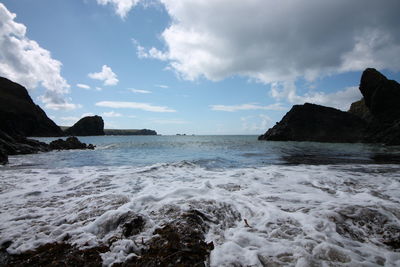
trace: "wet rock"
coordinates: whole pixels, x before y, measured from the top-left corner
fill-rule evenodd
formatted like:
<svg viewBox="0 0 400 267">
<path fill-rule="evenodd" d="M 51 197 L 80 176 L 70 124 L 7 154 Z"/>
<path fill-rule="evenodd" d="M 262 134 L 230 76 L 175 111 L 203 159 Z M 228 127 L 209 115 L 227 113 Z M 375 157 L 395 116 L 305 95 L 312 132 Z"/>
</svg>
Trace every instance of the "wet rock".
<svg viewBox="0 0 400 267">
<path fill-rule="evenodd" d="M 44 111 L 37 105 L 33 102 L 27 91 L 24 87 L 5 78 L 0 77 L 0 130 L 12 136 L 62 136 L 63 132 L 52 120 L 48 118 Z"/>
<path fill-rule="evenodd" d="M 0 250 L 0 266 L 14 266 L 16 267 L 31 266 L 102 266 L 102 259 L 100 254 L 108 251 L 108 248 L 103 246 L 82 250 L 80 250 L 66 243 L 50 243 L 42 246 L 33 251 L 25 252 L 21 254 L 15 255 L 8 254 L 5 249 Z"/>
<path fill-rule="evenodd" d="M 125 222 L 122 227 L 123 230 L 122 231 L 123 236 L 128 237 L 139 234 L 143 229 L 145 225 L 145 221 L 144 221 L 143 217 L 139 216 L 135 216 L 126 222 Z"/>
<path fill-rule="evenodd" d="M 80 142 L 78 138 L 74 137 L 68 137 L 66 140 L 60 139 L 55 140 L 50 143 L 49 145 L 50 149 L 55 150 L 61 150 L 80 149 L 94 149 L 95 146 L 91 144 L 88 145 L 85 143 Z"/>
<path fill-rule="evenodd" d="M 67 135 L 84 136 L 91 136 L 104 135 L 104 122 L 101 116 L 88 116 L 81 119 L 77 122 L 71 127 L 65 130 L 65 134 Z"/>
<path fill-rule="evenodd" d="M 376 209 L 356 206 L 350 206 L 348 207 L 337 210 L 338 215 L 332 218 L 336 225 L 336 232 L 341 235 L 359 242 L 372 242 L 372 240 L 379 240 L 379 242 L 394 249 L 399 249 L 400 240 L 400 226 L 393 223 L 387 215 L 380 212 Z"/>
<path fill-rule="evenodd" d="M 296 105 L 285 115 L 281 121 L 263 135 L 259 136 L 258 140 L 287 141 L 305 141 L 328 142 L 337 142 L 339 143 L 346 142 L 353 143 L 362 141 L 366 124 L 362 119 L 352 114 L 335 109 L 313 104 L 306 103 L 303 105 Z"/>
<path fill-rule="evenodd" d="M 213 243 L 205 243 L 205 233 L 209 228 L 206 222 L 206 216 L 198 210 L 190 210 L 177 219 L 155 230 L 153 238 L 145 242 L 146 248 L 142 250 L 140 257 L 133 257 L 123 264 L 117 264 L 113 266 L 206 266 L 206 262 L 208 261 L 210 252 L 214 247 Z"/>
<path fill-rule="evenodd" d="M 36 140 L 28 139 L 22 136 L 16 136 L 12 137 L 0 130 L 0 147 L 7 155 L 28 154 L 40 152 L 45 152 L 50 150 L 47 144 Z"/>
</svg>

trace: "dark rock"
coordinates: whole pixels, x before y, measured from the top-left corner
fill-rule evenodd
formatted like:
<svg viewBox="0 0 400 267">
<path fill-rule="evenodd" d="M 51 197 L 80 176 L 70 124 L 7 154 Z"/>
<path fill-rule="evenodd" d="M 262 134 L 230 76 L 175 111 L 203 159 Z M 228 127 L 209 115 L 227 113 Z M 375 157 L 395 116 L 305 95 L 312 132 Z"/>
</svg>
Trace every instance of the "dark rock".
<svg viewBox="0 0 400 267">
<path fill-rule="evenodd" d="M 213 242 L 205 243 L 205 233 L 209 227 L 205 220 L 206 216 L 199 211 L 195 210 L 190 210 L 175 220 L 154 231 L 155 236 L 144 244 L 148 247 L 143 249 L 139 257 L 132 257 L 125 263 L 113 265 L 116 266 L 206 266 L 210 252 L 214 247 Z"/>
<path fill-rule="evenodd" d="M 13 255 L 7 253 L 5 249 L 0 249 L 0 266 L 13 266 L 17 267 L 30 266 L 96 266 L 102 266 L 102 259 L 100 254 L 106 252 L 110 249 L 106 246 L 94 247 L 89 249 L 81 250 L 65 243 L 50 243 L 42 246 L 33 251 L 28 251 L 21 254 Z"/>
<path fill-rule="evenodd" d="M 386 77 L 376 70 L 371 68 L 368 68 L 363 72 L 359 88 L 365 100 L 365 103 L 372 115 L 382 123 L 390 123 L 395 121 L 400 118 L 400 84 L 393 80 L 388 80 Z"/>
<path fill-rule="evenodd" d="M 354 206 L 346 206 L 335 211 L 338 213 L 330 218 L 336 225 L 336 232 L 341 235 L 359 242 L 379 242 L 394 250 L 400 249 L 400 227 L 387 216 L 386 214 L 394 215 L 387 211 L 383 213 L 377 209 L 368 207 Z"/>
<path fill-rule="evenodd" d="M 50 119 L 47 116 L 43 110 L 33 102 L 27 91 L 24 87 L 5 78 L 0 77 L 0 130 L 9 135 L 14 136 L 18 135 L 23 136 L 62 136 L 63 134 L 62 130 Z"/>
<path fill-rule="evenodd" d="M 91 136 L 104 135 L 104 122 L 101 116 L 88 116 L 81 119 L 71 127 L 65 130 L 65 134 L 67 135 L 84 136 Z"/>
<path fill-rule="evenodd" d="M 24 154 L 28 154 L 40 152 L 45 152 L 50 151 L 49 146 L 45 143 L 36 140 L 28 139 L 22 136 L 16 136 L 12 137 L 5 133 L 0 130 L 0 147 L 6 154 L 11 155 Z"/>
<path fill-rule="evenodd" d="M 351 104 L 350 108 L 348 112 L 355 115 L 359 117 L 367 122 L 371 122 L 373 119 L 373 117 L 365 103 L 365 100 L 363 99 L 360 100 L 355 102 Z"/>
<path fill-rule="evenodd" d="M 78 138 L 74 137 L 68 137 L 66 140 L 60 139 L 55 140 L 50 143 L 49 145 L 50 149 L 55 150 L 62 150 L 81 149 L 94 149 L 94 147 L 92 144 L 86 145 L 86 144 L 79 141 Z"/>
<path fill-rule="evenodd" d="M 123 224 L 122 228 L 122 232 L 123 236 L 128 237 L 139 234 L 143 229 L 145 225 L 145 220 L 140 216 L 135 216 Z"/>
<path fill-rule="evenodd" d="M 0 165 L 3 165 L 8 163 L 8 156 L 4 149 L 3 150 L 0 146 Z"/>
<path fill-rule="evenodd" d="M 373 143 L 383 143 L 389 145 L 400 145 L 400 84 L 393 80 L 389 80 L 383 75 L 376 70 L 369 68 L 364 71 L 361 78 L 360 90 L 363 95 L 365 100 L 365 104 L 370 112 L 372 118 L 369 122 L 364 142 Z"/>
<path fill-rule="evenodd" d="M 366 124 L 363 120 L 352 114 L 335 109 L 313 104 L 306 103 L 303 105 L 296 105 L 285 115 L 281 121 L 263 135 L 259 136 L 258 140 L 289 141 L 305 141 L 328 142 L 359 142 L 363 139 L 363 135 Z"/>
</svg>

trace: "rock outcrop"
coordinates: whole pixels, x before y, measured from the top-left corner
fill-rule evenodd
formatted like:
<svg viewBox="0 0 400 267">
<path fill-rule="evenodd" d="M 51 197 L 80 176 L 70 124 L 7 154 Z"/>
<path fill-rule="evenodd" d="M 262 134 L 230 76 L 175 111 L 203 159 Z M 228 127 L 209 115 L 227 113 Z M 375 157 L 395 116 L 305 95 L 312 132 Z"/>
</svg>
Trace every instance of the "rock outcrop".
<svg viewBox="0 0 400 267">
<path fill-rule="evenodd" d="M 2 150 L 8 155 L 29 154 L 34 153 L 51 151 L 47 144 L 36 140 L 28 139 L 22 136 L 11 136 L 1 131 L 0 132 L 0 150 Z"/>
<path fill-rule="evenodd" d="M 62 150 L 81 149 L 94 149 L 95 146 L 91 144 L 88 145 L 85 143 L 80 142 L 77 137 L 68 137 L 66 140 L 60 139 L 55 140 L 50 143 L 49 145 L 50 149 L 55 150 Z"/>
<path fill-rule="evenodd" d="M 65 134 L 67 135 L 84 136 L 91 136 L 104 135 L 104 122 L 101 116 L 88 116 L 81 119 L 71 127 L 65 130 Z"/>
<path fill-rule="evenodd" d="M 371 68 L 368 68 L 363 72 L 359 88 L 365 100 L 365 103 L 374 118 L 378 120 L 382 123 L 392 123 L 400 119 L 400 84 L 393 80 L 388 80 L 386 77 L 376 70 Z"/>
<path fill-rule="evenodd" d="M 359 88 L 364 98 L 352 104 L 349 111 L 345 112 L 321 106 L 309 104 L 305 104 L 301 106 L 294 106 L 277 125 L 270 129 L 263 135 L 259 136 L 259 140 L 292 141 L 342 142 L 383 143 L 389 145 L 400 145 L 400 84 L 393 80 L 389 80 L 383 75 L 375 69 L 369 68 L 363 72 Z"/>
<path fill-rule="evenodd" d="M 363 134 L 366 124 L 363 120 L 352 114 L 335 109 L 313 104 L 306 103 L 303 105 L 296 105 L 285 115 L 281 121 L 263 135 L 259 137 L 259 140 L 286 141 L 306 141 L 329 142 L 359 142 L 363 139 Z"/>
<path fill-rule="evenodd" d="M 5 78 L 0 77 L 0 130 L 11 136 L 47 136 L 45 137 L 54 136 L 62 136 L 63 132 L 52 120 L 48 118 L 44 111 L 37 105 L 35 105 L 27 91 L 24 87 Z"/>
<path fill-rule="evenodd" d="M 35 105 L 27 91 L 24 87 L 5 78 L 0 77 L 0 164 L 4 164 L 8 163 L 8 155 L 27 154 L 50 151 L 53 149 L 69 149 L 74 148 L 87 149 L 93 149 L 94 145 L 88 145 L 81 143 L 75 138 L 66 143 L 65 147 L 53 148 L 48 144 L 35 140 L 26 138 L 26 136 L 48 137 L 51 136 L 63 136 L 63 130 L 53 122 L 38 105 Z"/>
<path fill-rule="evenodd" d="M 364 71 L 361 78 L 360 90 L 365 100 L 365 104 L 371 114 L 372 119 L 369 122 L 365 137 L 365 142 L 372 143 L 384 143 L 390 145 L 400 145 L 400 84 L 393 80 L 389 80 L 383 75 L 376 70 L 369 68 Z"/>
</svg>

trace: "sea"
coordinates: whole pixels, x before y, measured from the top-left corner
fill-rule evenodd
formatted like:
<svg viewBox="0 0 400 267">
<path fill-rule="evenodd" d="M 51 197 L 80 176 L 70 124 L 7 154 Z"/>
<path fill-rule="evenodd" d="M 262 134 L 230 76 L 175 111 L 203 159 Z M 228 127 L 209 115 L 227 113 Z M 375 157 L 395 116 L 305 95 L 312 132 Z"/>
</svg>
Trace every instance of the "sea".
<svg viewBox="0 0 400 267">
<path fill-rule="evenodd" d="M 176 215 L 194 208 L 210 218 L 206 241 L 214 244 L 208 264 L 212 266 L 400 266 L 400 148 L 363 144 L 342 144 L 303 142 L 280 142 L 258 141 L 256 136 L 101 136 L 97 137 L 78 137 L 82 142 L 96 144 L 96 150 L 70 150 L 9 157 L 10 164 L 0 167 L 0 244 L 10 243 L 7 252 L 18 253 L 34 249 L 44 244 L 65 240 L 81 249 L 97 246 L 119 236 L 108 252 L 101 255 L 105 266 L 124 261 L 140 250 L 141 243 L 152 238 L 155 229 L 175 219 Z M 120 219 L 128 213 L 138 214 L 146 220 L 143 231 L 127 239 L 121 238 Z M 52 138 L 37 138 L 49 143 Z"/>
</svg>

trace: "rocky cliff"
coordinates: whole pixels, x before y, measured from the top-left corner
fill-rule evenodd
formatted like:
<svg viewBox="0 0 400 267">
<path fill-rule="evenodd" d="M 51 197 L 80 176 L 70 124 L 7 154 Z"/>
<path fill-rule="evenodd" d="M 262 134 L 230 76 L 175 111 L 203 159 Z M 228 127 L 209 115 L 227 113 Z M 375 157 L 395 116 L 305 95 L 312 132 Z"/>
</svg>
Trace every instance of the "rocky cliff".
<svg viewBox="0 0 400 267">
<path fill-rule="evenodd" d="M 393 80 L 388 79 L 375 69 L 367 68 L 362 75 L 360 85 L 360 90 L 365 100 L 365 104 L 371 114 L 372 119 L 369 122 L 364 141 L 371 143 L 384 143 L 390 145 L 400 145 L 400 84 Z"/>
<path fill-rule="evenodd" d="M 104 135 L 104 122 L 101 116 L 88 116 L 81 119 L 71 127 L 67 129 L 64 131 L 66 135 L 87 136 L 91 136 Z"/>
<path fill-rule="evenodd" d="M 9 135 L 14 136 L 18 135 L 23 136 L 60 136 L 64 134 L 61 130 L 52 120 L 48 118 L 44 111 L 37 105 L 35 105 L 27 91 L 24 87 L 5 78 L 0 77 L 0 130 Z"/>
<path fill-rule="evenodd" d="M 4 164 L 8 163 L 8 155 L 27 154 L 41 152 L 46 152 L 55 149 L 94 149 L 93 145 L 87 145 L 74 138 L 67 139 L 66 141 L 61 140 L 53 141 L 50 145 L 39 141 L 26 138 L 26 136 L 62 136 L 63 132 L 52 120 L 48 118 L 44 111 L 38 106 L 34 104 L 26 89 L 20 85 L 9 80 L 0 77 L 0 164 Z"/>
<path fill-rule="evenodd" d="M 306 103 L 303 105 L 296 105 L 284 116 L 282 120 L 264 134 L 259 137 L 259 140 L 286 141 L 306 141 L 329 142 L 359 142 L 362 140 L 364 131 L 366 124 L 362 119 L 352 114 L 335 109 L 313 104 Z"/>
<path fill-rule="evenodd" d="M 330 108 L 311 104 L 297 105 L 292 108 L 283 118 L 279 123 L 258 138 L 259 140 L 292 141 L 344 142 L 384 143 L 390 145 L 400 145 L 400 84 L 393 80 L 389 80 L 383 75 L 375 69 L 369 68 L 363 72 L 359 88 L 364 98 L 352 104 L 349 112 L 345 112 Z"/>
</svg>

